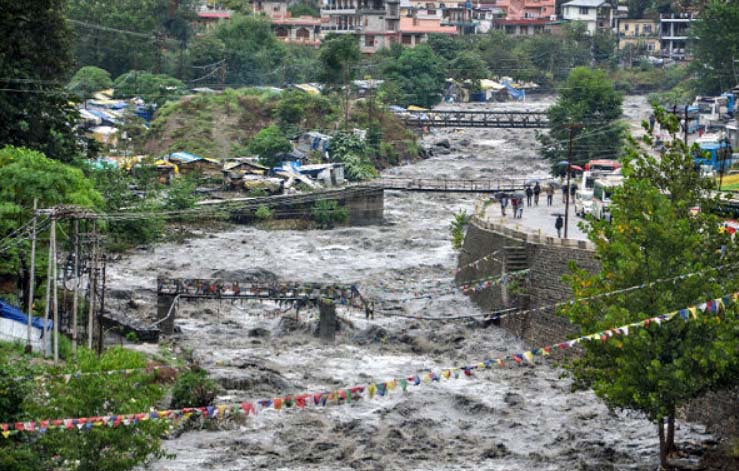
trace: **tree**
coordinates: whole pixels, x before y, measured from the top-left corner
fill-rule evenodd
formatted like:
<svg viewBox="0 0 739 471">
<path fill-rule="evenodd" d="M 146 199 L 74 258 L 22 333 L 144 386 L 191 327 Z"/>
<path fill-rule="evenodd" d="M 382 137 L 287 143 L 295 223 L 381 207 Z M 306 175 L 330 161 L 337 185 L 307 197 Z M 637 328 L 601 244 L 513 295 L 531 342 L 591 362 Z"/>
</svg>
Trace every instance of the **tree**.
<svg viewBox="0 0 739 471">
<path fill-rule="evenodd" d="M 320 17 L 320 10 L 317 1 L 308 1 L 302 0 L 293 4 L 288 7 L 290 13 L 292 17 L 308 16 L 315 17 Z"/>
<path fill-rule="evenodd" d="M 146 102 L 160 106 L 170 99 L 182 95 L 185 91 L 185 87 L 184 83 L 177 79 L 163 74 L 152 74 L 147 72 L 132 70 L 116 78 L 114 85 L 115 90 L 114 95 L 119 98 L 125 98 L 140 97 Z"/>
<path fill-rule="evenodd" d="M 111 88 L 113 84 L 110 74 L 106 70 L 93 66 L 86 66 L 79 69 L 72 78 L 67 86 L 68 89 L 78 95 L 81 99 L 86 100 L 93 97 L 94 93 L 103 90 Z"/>
<path fill-rule="evenodd" d="M 623 126 L 619 120 L 622 114 L 622 95 L 614 90 L 613 83 L 604 71 L 579 67 L 572 70 L 554 105 L 548 110 L 549 124 L 549 134 L 539 133 L 537 137 L 543 147 L 543 155 L 550 160 L 556 169 L 559 161 L 567 160 L 569 130 L 565 126 L 572 124 L 580 124 L 584 126 L 573 140 L 571 163 L 581 165 L 594 158 L 616 158 L 621 150 Z"/>
<path fill-rule="evenodd" d="M 386 80 L 394 82 L 400 93 L 400 100 L 399 104 L 403 106 L 414 105 L 425 107 L 430 107 L 439 102 L 446 77 L 446 69 L 443 59 L 436 54 L 429 46 L 423 44 L 413 48 L 405 48 L 396 61 L 389 63 L 385 71 Z"/>
<path fill-rule="evenodd" d="M 343 163 L 346 177 L 350 181 L 361 181 L 371 179 L 377 175 L 376 169 L 370 160 L 368 155 L 370 151 L 366 141 L 362 140 L 352 133 L 340 131 L 333 136 L 330 143 L 329 153 L 332 161 Z"/>
<path fill-rule="evenodd" d="M 478 92 L 480 89 L 480 80 L 487 78 L 489 72 L 488 71 L 485 63 L 476 52 L 470 51 L 466 51 L 461 53 L 449 63 L 449 71 L 451 76 L 457 80 L 462 81 L 469 81 L 473 92 Z"/>
<path fill-rule="evenodd" d="M 661 159 L 655 159 L 647 149 L 653 142 L 648 133 L 642 146 L 633 145 L 623 163 L 624 185 L 613 195 L 612 222 L 589 220 L 588 237 L 596 246 L 596 255 L 602 269 L 593 274 L 574 268 L 567 278 L 576 298 L 590 298 L 587 302 L 571 304 L 562 310 L 583 334 L 602 331 L 698 304 L 736 291 L 738 278 L 735 271 L 725 269 L 738 263 L 739 251 L 728 233 L 721 230 L 721 219 L 715 212 L 719 203 L 714 195 L 715 181 L 702 177 L 695 171 L 691 152 L 675 134 L 679 125 L 678 118 L 656 109 L 655 114 L 661 126 L 673 135 Z M 706 392 L 735 385 L 739 375 L 739 344 L 736 334 L 739 324 L 737 305 L 733 304 L 712 314 L 697 312 L 698 319 L 685 322 L 679 317 L 690 318 L 688 311 L 658 326 L 641 329 L 610 339 L 583 343 L 584 355 L 572 361 L 570 368 L 578 385 L 589 387 L 611 407 L 641 411 L 658 425 L 661 465 L 667 470 L 668 454 L 674 450 L 674 418 L 679 407 Z M 617 296 L 591 297 L 633 286 L 642 287 Z M 667 283 L 658 281 L 688 274 L 695 275 Z M 701 209 L 696 215 L 692 209 L 697 206 Z"/>
<path fill-rule="evenodd" d="M 229 21 L 220 23 L 215 31 L 216 37 L 222 41 L 225 47 L 225 56 L 228 67 L 226 78 L 227 83 L 241 86 L 248 85 L 260 85 L 284 82 L 282 69 L 286 48 L 274 35 L 270 21 L 266 18 L 236 14 Z"/>
<path fill-rule="evenodd" d="M 89 208 L 101 207 L 103 202 L 101 196 L 80 169 L 48 158 L 39 152 L 23 148 L 8 146 L 0 149 L 0 217 L 0 238 L 4 238 L 32 220 L 33 201 L 37 198 L 39 208 L 46 208 L 61 204 L 76 205 Z M 13 245 L 0 257 L 0 275 L 15 274 L 21 280 L 27 280 L 21 285 L 25 290 L 28 279 L 27 272 L 30 268 L 30 261 L 25 257 L 30 251 L 30 243 L 21 236 L 16 236 L 23 241 Z M 44 273 L 42 265 L 46 260 L 41 253 L 37 258 L 37 274 Z"/>
<path fill-rule="evenodd" d="M 60 369 L 50 367 L 34 368 L 30 357 L 20 356 L 12 360 L 4 355 L 0 359 L 0 379 L 5 369 L 17 376 L 66 373 L 134 369 L 132 373 L 108 375 L 90 375 L 65 381 L 60 378 L 46 380 L 43 384 L 29 381 L 21 386 L 28 392 L 20 403 L 15 418 L 24 421 L 73 417 L 88 417 L 138 413 L 157 406 L 165 391 L 157 381 L 157 374 L 140 371 L 147 366 L 146 358 L 140 353 L 115 346 L 105 351 L 99 359 L 94 352 L 83 348 L 78 349 L 78 361 L 74 364 L 68 363 Z M 33 436 L 21 434 L 0 441 L 0 464 L 3 470 L 16 471 L 29 471 L 35 469 L 59 469 L 59 463 L 65 463 L 62 469 L 73 469 L 77 471 L 108 471 L 129 470 L 166 455 L 161 448 L 161 438 L 168 428 L 168 421 L 145 420 L 132 427 L 120 425 L 116 428 L 100 426 L 81 431 L 51 428 L 47 431 Z"/>
<path fill-rule="evenodd" d="M 15 2 L 11 0 L 0 0 L 0 35 L 3 39 L 0 43 L 0 111 L 3 123 L 0 127 L 0 146 L 9 145 L 28 147 L 44 153 L 49 157 L 67 162 L 71 161 L 83 151 L 74 128 L 79 115 L 71 103 L 73 96 L 64 90 L 60 82 L 68 77 L 72 61 L 70 53 L 71 32 L 65 20 L 65 2 L 61 0 L 42 0 L 31 2 Z"/>
<path fill-rule="evenodd" d="M 288 152 L 292 150 L 292 145 L 277 125 L 272 125 L 259 131 L 254 137 L 249 145 L 249 151 L 259 156 L 259 159 L 262 164 L 271 167 L 276 166 L 280 164 L 279 155 Z"/>
<path fill-rule="evenodd" d="M 356 77 L 356 67 L 360 60 L 361 56 L 357 39 L 352 35 L 329 35 L 323 43 L 319 54 L 319 58 L 322 68 L 321 81 L 335 90 L 342 89 L 344 116 L 344 125 L 348 127 L 349 117 L 349 98 L 351 81 Z"/>
<path fill-rule="evenodd" d="M 735 61 L 739 60 L 739 30 L 736 26 L 739 22 L 739 3 L 711 0 L 701 14 L 700 21 L 691 23 L 691 44 L 694 50 L 695 60 L 694 64 L 700 92 L 702 94 L 718 94 L 726 91 L 735 85 L 739 80 L 739 64 Z"/>
<path fill-rule="evenodd" d="M 225 44 L 217 36 L 210 34 L 198 37 L 191 42 L 188 51 L 191 64 L 195 67 L 202 68 L 205 66 L 217 63 L 223 60 L 225 56 Z"/>
</svg>

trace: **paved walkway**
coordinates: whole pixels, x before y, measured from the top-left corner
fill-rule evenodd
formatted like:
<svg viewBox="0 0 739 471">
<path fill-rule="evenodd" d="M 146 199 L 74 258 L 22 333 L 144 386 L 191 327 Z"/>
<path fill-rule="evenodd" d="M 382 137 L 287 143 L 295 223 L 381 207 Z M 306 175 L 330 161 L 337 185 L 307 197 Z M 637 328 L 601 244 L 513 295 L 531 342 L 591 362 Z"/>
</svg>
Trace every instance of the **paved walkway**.
<svg viewBox="0 0 739 471">
<path fill-rule="evenodd" d="M 533 205 L 533 197 L 531 206 L 525 206 L 521 219 L 514 219 L 512 208 L 509 201 L 505 217 L 501 216 L 500 202 L 494 201 L 487 206 L 485 214 L 489 221 L 499 224 L 504 224 L 512 228 L 533 233 L 539 233 L 543 236 L 558 236 L 555 226 L 556 216 L 561 213 L 564 219 L 565 210 L 561 190 L 556 191 L 553 200 L 553 205 L 549 207 L 546 204 L 546 195 L 542 193 L 538 206 Z M 570 204 L 568 231 L 568 239 L 581 240 L 587 240 L 586 236 L 577 225 L 585 220 L 574 215 L 574 206 L 571 199 Z M 564 228 L 561 235 L 564 236 Z"/>
</svg>

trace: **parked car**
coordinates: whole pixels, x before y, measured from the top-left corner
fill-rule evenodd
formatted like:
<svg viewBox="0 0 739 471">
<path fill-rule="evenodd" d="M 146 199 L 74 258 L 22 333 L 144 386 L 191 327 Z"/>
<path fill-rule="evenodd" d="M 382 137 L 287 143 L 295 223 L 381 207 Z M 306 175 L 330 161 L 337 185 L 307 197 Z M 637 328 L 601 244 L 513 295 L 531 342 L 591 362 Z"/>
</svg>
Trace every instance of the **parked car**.
<svg viewBox="0 0 739 471">
<path fill-rule="evenodd" d="M 574 206 L 576 215 L 583 217 L 592 214 L 593 202 L 593 189 L 580 189 L 575 192 Z"/>
</svg>

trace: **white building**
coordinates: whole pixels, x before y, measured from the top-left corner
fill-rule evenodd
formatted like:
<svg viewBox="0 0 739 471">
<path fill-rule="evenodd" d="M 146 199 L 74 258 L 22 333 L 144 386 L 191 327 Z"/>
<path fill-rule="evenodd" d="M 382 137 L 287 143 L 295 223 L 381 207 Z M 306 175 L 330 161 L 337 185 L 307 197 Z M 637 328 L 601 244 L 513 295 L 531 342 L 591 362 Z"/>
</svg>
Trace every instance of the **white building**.
<svg viewBox="0 0 739 471">
<path fill-rule="evenodd" d="M 615 26 L 616 13 L 610 3 L 604 0 L 573 0 L 562 5 L 562 18 L 569 21 L 580 21 L 586 24 L 588 33 L 593 35 L 599 32 L 611 31 Z"/>
</svg>

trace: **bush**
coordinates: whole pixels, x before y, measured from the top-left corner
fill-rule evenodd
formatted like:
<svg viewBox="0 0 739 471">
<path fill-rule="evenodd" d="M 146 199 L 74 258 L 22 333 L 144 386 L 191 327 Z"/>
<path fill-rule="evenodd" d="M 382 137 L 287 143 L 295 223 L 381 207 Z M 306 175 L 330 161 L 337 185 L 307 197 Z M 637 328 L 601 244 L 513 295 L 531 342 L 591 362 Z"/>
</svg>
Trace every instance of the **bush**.
<svg viewBox="0 0 739 471">
<path fill-rule="evenodd" d="M 279 164 L 278 155 L 288 152 L 292 150 L 292 145 L 279 127 L 273 125 L 259 131 L 254 137 L 249 146 L 249 150 L 253 153 L 259 156 L 260 163 L 266 166 L 273 167 Z"/>
<path fill-rule="evenodd" d="M 197 407 L 209 406 L 213 404 L 219 389 L 217 383 L 209 378 L 206 371 L 202 370 L 195 370 L 183 374 L 179 376 L 173 388 L 171 406 L 172 408 Z"/>
<path fill-rule="evenodd" d="M 273 217 L 273 213 L 268 207 L 264 205 L 260 205 L 257 210 L 255 214 L 255 215 L 258 220 L 265 221 L 269 220 Z"/>
<path fill-rule="evenodd" d="M 348 219 L 348 210 L 344 207 L 340 207 L 337 201 L 331 200 L 323 200 L 315 203 L 312 212 L 313 217 L 320 227 L 325 228 L 332 228 L 336 224 L 346 223 Z"/>
<path fill-rule="evenodd" d="M 196 187 L 196 183 L 193 179 L 186 177 L 182 177 L 174 180 L 167 192 L 165 204 L 165 209 L 170 210 L 179 210 L 192 209 L 195 205 L 197 198 L 194 193 Z"/>
<path fill-rule="evenodd" d="M 461 249 L 464 241 L 465 233 L 465 228 L 468 223 L 469 216 L 464 210 L 455 214 L 453 219 L 450 225 L 450 230 L 452 237 L 452 244 L 453 248 L 457 250 Z"/>
</svg>

